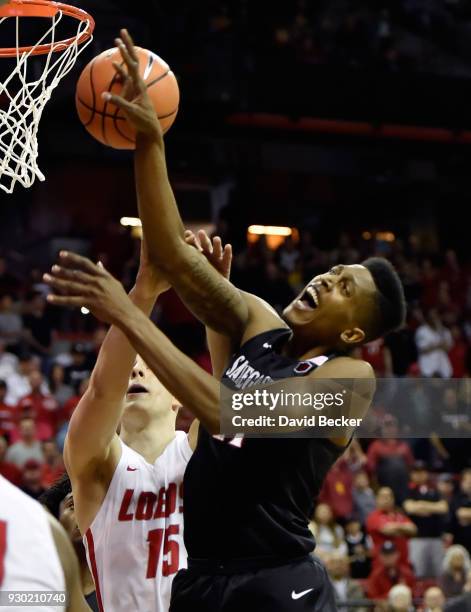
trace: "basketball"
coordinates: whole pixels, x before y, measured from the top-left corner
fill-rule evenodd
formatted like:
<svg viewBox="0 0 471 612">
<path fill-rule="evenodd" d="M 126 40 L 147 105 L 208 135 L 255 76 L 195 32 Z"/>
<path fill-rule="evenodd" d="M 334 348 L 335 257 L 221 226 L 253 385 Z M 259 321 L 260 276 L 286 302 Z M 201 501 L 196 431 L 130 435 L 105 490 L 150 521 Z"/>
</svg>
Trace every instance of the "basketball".
<svg viewBox="0 0 471 612">
<path fill-rule="evenodd" d="M 135 149 L 135 130 L 128 122 L 122 111 L 111 103 L 102 99 L 102 93 L 109 92 L 119 95 L 123 89 L 112 62 L 123 63 L 118 49 L 113 48 L 103 52 L 90 61 L 80 75 L 76 89 L 76 107 L 80 120 L 89 133 L 100 142 L 115 149 Z M 167 132 L 176 118 L 179 102 L 179 90 L 176 78 L 166 62 L 153 52 L 136 46 L 136 52 L 138 56 L 140 73 L 146 84 L 148 92 L 156 110 L 163 132 Z"/>
</svg>

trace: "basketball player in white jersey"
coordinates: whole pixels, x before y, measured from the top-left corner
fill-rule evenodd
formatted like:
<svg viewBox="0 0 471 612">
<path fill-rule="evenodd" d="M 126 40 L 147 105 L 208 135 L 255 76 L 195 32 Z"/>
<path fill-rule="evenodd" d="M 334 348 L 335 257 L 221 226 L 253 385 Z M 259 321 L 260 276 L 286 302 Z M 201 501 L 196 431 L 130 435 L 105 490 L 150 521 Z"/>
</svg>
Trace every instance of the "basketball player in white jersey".
<svg viewBox="0 0 471 612">
<path fill-rule="evenodd" d="M 50 600 L 41 600 L 34 606 L 44 612 L 55 612 L 66 609 L 72 612 L 85 612 L 89 610 L 81 591 L 78 564 L 71 544 L 61 525 L 42 508 L 40 504 L 29 497 L 0 475 L 0 593 L 3 593 L 2 610 L 10 611 L 31 610 L 35 595 L 31 593 L 32 601 L 28 606 L 13 602 L 9 601 L 7 592 L 16 592 L 19 596 L 28 592 L 39 591 Z M 66 607 L 59 599 L 65 592 L 67 599 Z"/>
<path fill-rule="evenodd" d="M 196 441 L 197 423 L 193 424 L 188 437 L 185 433 L 175 431 L 176 412 L 173 398 L 143 361 L 139 358 L 119 329 L 112 327 L 104 340 L 87 391 L 72 415 L 64 449 L 65 464 L 71 480 L 77 522 L 84 539 L 89 564 L 94 579 L 99 607 L 107 612 L 133 611 L 168 612 L 171 584 L 178 570 L 186 567 L 186 553 L 183 542 L 183 515 L 182 484 L 184 472 Z M 130 294 L 133 302 L 149 316 L 159 294 L 167 288 L 147 259 L 144 242 L 136 284 Z"/>
</svg>

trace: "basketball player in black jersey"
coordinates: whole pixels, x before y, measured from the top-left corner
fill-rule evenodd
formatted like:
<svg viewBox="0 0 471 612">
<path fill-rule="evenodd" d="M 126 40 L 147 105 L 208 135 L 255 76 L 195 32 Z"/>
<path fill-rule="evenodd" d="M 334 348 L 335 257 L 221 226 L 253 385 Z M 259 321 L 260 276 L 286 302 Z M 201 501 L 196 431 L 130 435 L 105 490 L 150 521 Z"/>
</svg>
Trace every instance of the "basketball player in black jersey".
<svg viewBox="0 0 471 612">
<path fill-rule="evenodd" d="M 219 433 L 219 383 L 183 354 L 132 304 L 121 286 L 106 270 L 79 256 L 63 252 L 60 265 L 47 280 L 62 295 L 50 296 L 51 303 L 86 306 L 98 317 L 121 328 L 142 358 L 158 375 L 162 382 L 201 422 L 197 446 L 185 476 L 185 538 L 190 566 L 175 578 L 170 612 L 253 612 L 328 611 L 336 610 L 325 569 L 309 555 L 316 546 L 308 527 L 316 497 L 327 472 L 349 442 L 349 438 L 246 439 L 222 440 L 214 436 Z M 203 254 L 186 243 L 183 226 L 167 176 L 163 141 L 160 126 L 137 70 L 137 60 L 130 37 L 124 30 L 117 42 L 127 69 L 115 65 L 124 83 L 123 97 L 111 96 L 110 101 L 120 107 L 137 130 L 135 169 L 140 214 L 151 258 L 196 316 L 214 332 L 210 344 L 215 375 L 234 388 L 243 386 L 244 376 L 234 375 L 243 366 L 254 380 L 300 377 L 312 379 L 372 379 L 373 373 L 368 363 L 349 357 L 351 350 L 401 325 L 405 311 L 402 286 L 392 267 L 382 259 L 369 259 L 361 265 L 341 265 L 313 279 L 284 312 L 283 319 L 262 299 L 238 290 L 214 269 Z M 363 398 L 362 414 L 367 411 L 371 397 Z"/>
</svg>

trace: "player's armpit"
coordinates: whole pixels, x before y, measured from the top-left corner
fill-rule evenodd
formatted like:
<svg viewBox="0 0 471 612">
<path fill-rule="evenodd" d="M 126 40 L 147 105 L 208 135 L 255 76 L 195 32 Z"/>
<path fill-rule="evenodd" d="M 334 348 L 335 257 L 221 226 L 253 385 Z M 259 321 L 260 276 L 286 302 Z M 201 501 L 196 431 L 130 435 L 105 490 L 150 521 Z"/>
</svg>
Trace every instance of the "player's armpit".
<svg viewBox="0 0 471 612">
<path fill-rule="evenodd" d="M 63 528 L 53 516 L 47 513 L 51 531 L 64 574 L 68 601 L 67 610 L 71 612 L 91 612 L 85 600 L 82 592 L 80 575 L 78 561 L 70 541 Z"/>
</svg>

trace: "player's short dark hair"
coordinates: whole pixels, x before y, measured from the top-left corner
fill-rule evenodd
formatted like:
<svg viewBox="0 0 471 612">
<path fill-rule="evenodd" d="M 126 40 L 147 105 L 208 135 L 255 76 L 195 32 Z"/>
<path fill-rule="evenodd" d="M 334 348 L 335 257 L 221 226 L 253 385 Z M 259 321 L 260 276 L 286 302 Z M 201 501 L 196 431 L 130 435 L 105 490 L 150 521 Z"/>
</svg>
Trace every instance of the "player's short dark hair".
<svg viewBox="0 0 471 612">
<path fill-rule="evenodd" d="M 374 281 L 376 288 L 375 302 L 376 308 L 376 312 L 367 335 L 369 340 L 372 340 L 398 328 L 404 323 L 407 309 L 402 282 L 394 268 L 390 262 L 383 258 L 377 257 L 372 257 L 362 262 L 362 265 L 368 269 Z"/>
<path fill-rule="evenodd" d="M 58 479 L 45 491 L 41 495 L 37 500 L 48 509 L 55 518 L 59 519 L 59 512 L 60 504 L 64 499 L 72 490 L 70 478 L 66 472 Z"/>
</svg>

